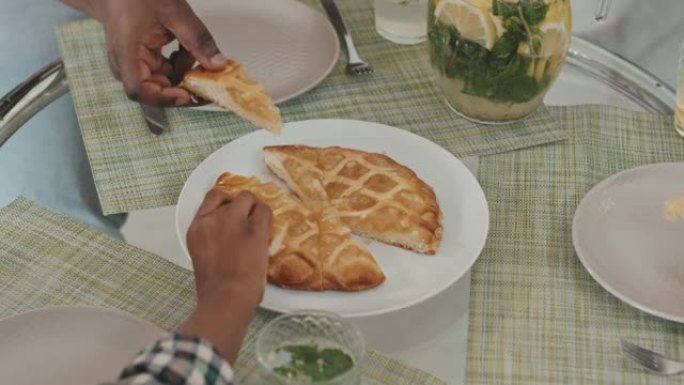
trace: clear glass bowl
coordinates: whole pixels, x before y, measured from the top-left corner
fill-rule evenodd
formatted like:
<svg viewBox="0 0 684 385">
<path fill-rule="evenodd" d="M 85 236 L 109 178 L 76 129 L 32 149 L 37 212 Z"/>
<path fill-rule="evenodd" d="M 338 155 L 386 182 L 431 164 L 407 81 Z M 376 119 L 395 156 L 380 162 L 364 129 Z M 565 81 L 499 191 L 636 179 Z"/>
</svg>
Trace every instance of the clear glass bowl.
<svg viewBox="0 0 684 385">
<path fill-rule="evenodd" d="M 360 332 L 352 325 L 334 313 L 318 311 L 299 311 L 279 316 L 268 323 L 258 335 L 256 343 L 256 352 L 259 364 L 261 383 L 272 385 L 301 385 L 305 384 L 318 385 L 359 385 L 366 352 L 365 340 Z M 287 346 L 308 345 L 313 343 L 322 348 L 329 347 L 341 350 L 350 355 L 353 361 L 352 368 L 330 380 L 322 381 L 297 380 L 288 378 L 274 371 L 275 367 L 279 366 L 277 349 Z"/>
<path fill-rule="evenodd" d="M 431 62 L 437 77 L 437 84 L 451 107 L 460 114 L 474 121 L 489 123 L 506 122 L 520 119 L 531 113 L 541 104 L 546 93 L 557 77 L 566 59 L 572 32 L 570 0 L 520 0 L 513 2 L 502 0 L 430 0 L 429 7 L 428 35 Z"/>
</svg>

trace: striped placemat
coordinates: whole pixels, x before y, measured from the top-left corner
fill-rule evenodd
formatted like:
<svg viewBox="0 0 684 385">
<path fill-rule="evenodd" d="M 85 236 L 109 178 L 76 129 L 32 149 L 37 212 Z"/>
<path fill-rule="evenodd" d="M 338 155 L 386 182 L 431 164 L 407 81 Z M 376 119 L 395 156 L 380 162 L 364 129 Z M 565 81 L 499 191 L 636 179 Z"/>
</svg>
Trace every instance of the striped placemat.
<svg viewBox="0 0 684 385">
<path fill-rule="evenodd" d="M 93 229 L 86 225 L 51 211 L 23 198 L 20 198 L 0 211 L 0 319 L 31 309 L 57 305 L 86 305 L 107 307 L 120 309 L 151 321 L 166 330 L 174 330 L 185 320 L 195 306 L 194 278 L 192 273 L 160 257 L 128 245 L 106 234 Z M 446 385 L 443 381 L 427 373 L 370 350 L 364 369 L 364 384 L 433 385 Z M 247 378 L 256 372 L 257 365 L 254 348 L 257 333 L 264 324 L 274 317 L 275 313 L 259 310 L 250 328 L 235 369 L 239 378 Z"/>
<path fill-rule="evenodd" d="M 568 130 L 570 137 L 566 142 L 481 158 L 480 176 L 491 210 L 491 225 L 488 245 L 472 272 L 467 384 L 607 384 L 652 384 L 681 383 L 684 378 L 664 378 L 652 375 L 626 361 L 620 353 L 619 338 L 625 338 L 673 357 L 684 358 L 684 326 L 656 318 L 631 307 L 611 295 L 590 277 L 575 254 L 572 241 L 571 224 L 578 203 L 593 185 L 619 171 L 647 163 L 684 161 L 684 140 L 675 133 L 672 116 L 661 116 L 624 110 L 612 107 L 582 106 L 578 107 L 554 107 L 552 111 Z"/>
<path fill-rule="evenodd" d="M 61 50 L 84 141 L 104 214 L 109 214 L 174 204 L 187 175 L 209 154 L 231 140 L 254 130 L 253 126 L 238 119 L 233 114 L 204 112 L 172 108 L 167 110 L 169 131 L 158 138 L 148 133 L 140 107 L 126 98 L 121 86 L 111 75 L 106 57 L 103 30 L 95 20 L 84 20 L 60 26 L 58 32 Z M 375 67 L 375 74 L 367 77 L 352 77 L 345 73 L 346 56 L 342 54 L 337 65 L 329 77 L 313 90 L 281 106 L 285 121 L 327 118 L 342 118 L 372 121 L 391 125 L 417 133 L 441 145 L 458 156 L 493 154 L 565 139 L 567 135 L 543 107 L 520 123 L 498 126 L 485 126 L 472 123 L 458 116 L 449 109 L 435 85 L 430 67 L 427 43 L 411 46 L 396 45 L 381 38 L 374 29 L 373 4 L 372 0 L 345 0 L 338 3 L 363 57 Z M 303 1 L 320 11 L 319 2 L 315 0 Z"/>
</svg>

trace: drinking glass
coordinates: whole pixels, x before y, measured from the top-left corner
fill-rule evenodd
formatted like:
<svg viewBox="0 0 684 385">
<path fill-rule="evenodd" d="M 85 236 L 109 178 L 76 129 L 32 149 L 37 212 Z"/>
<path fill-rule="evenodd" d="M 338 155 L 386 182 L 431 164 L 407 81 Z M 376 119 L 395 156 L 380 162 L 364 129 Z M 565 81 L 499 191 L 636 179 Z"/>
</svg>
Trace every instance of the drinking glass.
<svg viewBox="0 0 684 385">
<path fill-rule="evenodd" d="M 427 37 L 427 6 L 428 0 L 375 0 L 374 6 L 376 31 L 387 40 L 400 44 L 416 44 L 425 41 Z"/>
<path fill-rule="evenodd" d="M 349 323 L 334 313 L 319 311 L 298 311 L 277 317 L 266 325 L 257 337 L 256 346 L 256 351 L 261 379 L 260 383 L 272 385 L 360 385 L 362 369 L 366 351 L 364 338 L 361 333 Z M 283 359 L 279 349 L 289 346 L 316 346 L 320 349 L 329 348 L 341 350 L 352 358 L 353 366 L 345 372 L 327 381 L 312 381 L 305 379 L 294 379 L 286 377 L 274 370 L 279 366 L 290 359 Z"/>
</svg>

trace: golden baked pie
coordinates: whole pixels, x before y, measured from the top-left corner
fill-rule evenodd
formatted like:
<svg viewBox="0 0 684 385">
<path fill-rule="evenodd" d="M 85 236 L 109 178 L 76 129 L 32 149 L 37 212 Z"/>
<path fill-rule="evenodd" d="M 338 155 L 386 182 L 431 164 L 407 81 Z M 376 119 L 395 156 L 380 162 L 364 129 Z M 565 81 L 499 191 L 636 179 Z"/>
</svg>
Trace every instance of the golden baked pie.
<svg viewBox="0 0 684 385">
<path fill-rule="evenodd" d="M 412 170 L 398 163 L 385 155 L 338 147 L 319 148 L 300 145 L 265 146 L 264 151 L 265 161 L 271 171 L 284 181 L 303 201 L 327 200 L 337 209 L 342 220 L 354 233 L 425 254 L 435 254 L 442 237 L 441 212 L 434 190 L 419 178 Z"/>
<path fill-rule="evenodd" d="M 273 226 L 271 231 L 270 258 L 268 272 L 268 280 L 273 284 L 290 288 L 315 291 L 328 290 L 357 291 L 373 288 L 384 282 L 385 276 L 376 261 L 367 249 L 352 239 L 350 230 L 342 223 L 336 210 L 326 202 L 307 202 L 306 206 L 298 199 L 274 183 L 263 183 L 257 178 L 225 173 L 217 179 L 216 186 L 233 197 L 244 190 L 250 191 L 260 200 L 270 207 L 274 215 Z"/>
<path fill-rule="evenodd" d="M 229 59 L 226 68 L 221 71 L 210 71 L 200 67 L 196 67 L 187 72 L 184 76 L 181 86 L 203 99 L 211 101 L 224 108 L 234 112 L 239 116 L 252 122 L 256 125 L 276 134 L 281 133 L 283 124 L 280 112 L 264 89 L 262 85 L 250 78 L 242 64 Z"/>
</svg>

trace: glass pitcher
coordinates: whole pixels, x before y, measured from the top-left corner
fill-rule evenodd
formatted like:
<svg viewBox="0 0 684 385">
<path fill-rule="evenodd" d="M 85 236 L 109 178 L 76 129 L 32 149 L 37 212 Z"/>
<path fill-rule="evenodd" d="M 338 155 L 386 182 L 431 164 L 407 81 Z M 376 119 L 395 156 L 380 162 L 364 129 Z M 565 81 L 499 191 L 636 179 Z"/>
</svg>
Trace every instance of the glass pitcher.
<svg viewBox="0 0 684 385">
<path fill-rule="evenodd" d="M 430 0 L 429 7 L 428 35 L 431 61 L 437 75 L 437 83 L 448 103 L 455 111 L 469 119 L 485 123 L 507 122 L 523 118 L 534 111 L 542 102 L 546 93 L 557 77 L 565 61 L 572 35 L 571 0 Z M 596 21 L 605 21 L 611 0 L 598 0 L 595 16 Z"/>
</svg>

